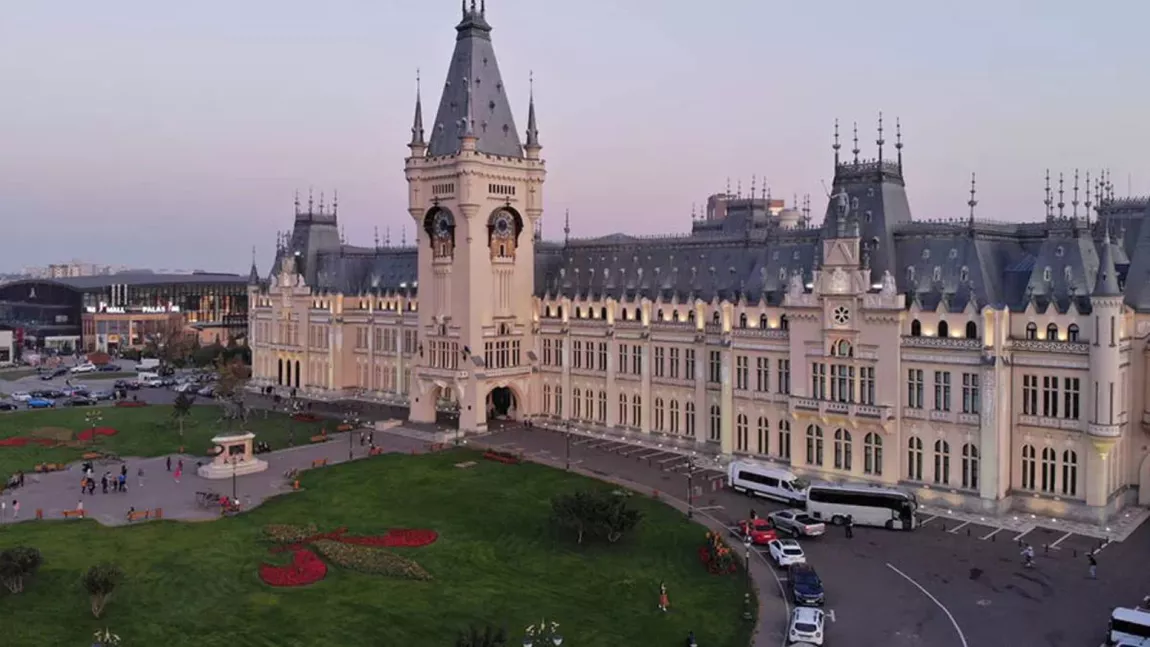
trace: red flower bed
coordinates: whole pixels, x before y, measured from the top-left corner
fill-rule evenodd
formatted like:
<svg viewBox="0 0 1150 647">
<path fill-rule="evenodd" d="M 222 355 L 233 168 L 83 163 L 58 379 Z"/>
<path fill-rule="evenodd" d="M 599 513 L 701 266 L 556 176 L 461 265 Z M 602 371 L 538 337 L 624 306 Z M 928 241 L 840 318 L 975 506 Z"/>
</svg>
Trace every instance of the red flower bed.
<svg viewBox="0 0 1150 647">
<path fill-rule="evenodd" d="M 127 408 L 132 408 L 145 407 L 148 403 L 141 401 L 125 401 L 118 401 L 114 406 L 118 407 Z"/>
<path fill-rule="evenodd" d="M 272 586 L 281 587 L 291 587 L 308 585 L 320 581 L 326 576 L 327 566 L 318 556 L 306 549 L 297 549 L 294 553 L 291 564 L 283 566 L 277 566 L 261 563 L 259 571 L 261 580 Z"/>
<path fill-rule="evenodd" d="M 29 441 L 29 438 L 19 437 L 12 437 L 0 440 L 0 447 L 22 447 L 27 445 Z"/>
<path fill-rule="evenodd" d="M 117 434 L 117 430 L 113 428 L 103 427 L 99 428 L 84 430 L 77 435 L 79 441 L 92 441 L 95 436 L 111 436 Z"/>
<path fill-rule="evenodd" d="M 342 537 L 338 539 L 342 543 L 376 547 L 419 547 L 428 545 L 437 541 L 438 535 L 436 531 L 424 529 L 393 529 L 381 536 L 360 536 Z"/>
<path fill-rule="evenodd" d="M 726 544 L 718 533 L 707 532 L 706 537 L 706 543 L 697 550 L 700 561 L 710 574 L 725 574 L 735 573 L 738 569 L 738 565 L 730 548 Z"/>
<path fill-rule="evenodd" d="M 317 415 L 309 413 L 295 413 L 292 417 L 295 421 L 302 422 L 316 422 L 320 419 Z"/>
</svg>

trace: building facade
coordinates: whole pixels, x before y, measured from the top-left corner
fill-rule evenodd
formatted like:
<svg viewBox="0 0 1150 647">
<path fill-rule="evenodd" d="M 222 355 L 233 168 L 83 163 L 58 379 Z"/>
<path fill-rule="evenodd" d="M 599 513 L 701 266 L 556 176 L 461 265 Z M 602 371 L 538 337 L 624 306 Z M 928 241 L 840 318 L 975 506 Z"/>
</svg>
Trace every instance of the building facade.
<svg viewBox="0 0 1150 647">
<path fill-rule="evenodd" d="M 927 503 L 994 514 L 1010 510 L 1103 523 L 1128 505 L 1150 503 L 1150 383 L 1150 199 L 1116 199 L 1107 178 L 1058 180 L 1037 222 L 999 223 L 976 219 L 973 183 L 967 218 L 942 223 L 913 220 L 906 189 L 900 131 L 891 160 L 885 156 L 881 119 L 874 159 L 861 159 L 858 142 L 845 160 L 835 132 L 833 185 L 822 222 L 813 224 L 809 208 L 781 208 L 768 197 L 722 195 L 720 218 L 713 203 L 688 235 L 647 238 L 617 235 L 581 240 L 543 241 L 539 235 L 545 170 L 532 97 L 523 141 L 518 136 L 495 60 L 485 11 L 465 8 L 438 111 L 427 138 L 418 97 L 406 166 L 410 215 L 418 227 L 414 247 L 356 247 L 339 239 L 336 208 L 297 205 L 293 230 L 281 238 L 270 277 L 252 276 L 250 326 L 257 382 L 324 398 L 360 394 L 407 403 L 414 421 L 433 421 L 437 409 L 456 409 L 462 430 L 483 433 L 491 416 L 546 418 L 627 432 L 720 455 L 780 464 L 818 479 L 896 485 L 913 490 Z"/>
</svg>

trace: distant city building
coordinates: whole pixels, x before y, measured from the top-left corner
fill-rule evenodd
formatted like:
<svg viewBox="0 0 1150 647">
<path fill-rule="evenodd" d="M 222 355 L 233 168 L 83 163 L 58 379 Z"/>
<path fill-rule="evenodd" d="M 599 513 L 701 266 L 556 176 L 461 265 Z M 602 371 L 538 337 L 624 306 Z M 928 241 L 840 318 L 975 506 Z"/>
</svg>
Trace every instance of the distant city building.
<svg viewBox="0 0 1150 647">
<path fill-rule="evenodd" d="M 96 264 L 77 260 L 65 263 L 51 264 L 41 267 L 28 267 L 23 270 L 22 278 L 46 278 L 51 279 L 106 275 L 127 271 L 129 267 Z"/>
</svg>

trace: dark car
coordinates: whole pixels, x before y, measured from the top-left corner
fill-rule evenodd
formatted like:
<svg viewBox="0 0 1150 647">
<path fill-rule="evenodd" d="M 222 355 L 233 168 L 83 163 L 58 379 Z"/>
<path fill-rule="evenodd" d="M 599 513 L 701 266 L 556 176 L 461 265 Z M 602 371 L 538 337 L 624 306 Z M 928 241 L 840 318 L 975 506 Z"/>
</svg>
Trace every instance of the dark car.
<svg viewBox="0 0 1150 647">
<path fill-rule="evenodd" d="M 814 568 L 807 564 L 795 564 L 790 567 L 788 574 L 788 580 L 793 601 L 796 605 L 815 606 L 822 606 L 825 601 L 825 594 L 821 580 Z"/>
<path fill-rule="evenodd" d="M 86 394 L 90 397 L 98 401 L 111 400 L 113 399 L 115 395 L 113 391 L 109 390 L 99 390 Z"/>
<path fill-rule="evenodd" d="M 119 372 L 121 369 L 120 365 L 116 364 L 106 364 L 98 367 L 98 372 Z"/>
<path fill-rule="evenodd" d="M 75 396 L 68 399 L 63 402 L 64 406 L 78 407 L 79 406 L 93 406 L 98 402 L 93 398 L 85 396 Z"/>
<path fill-rule="evenodd" d="M 114 388 L 120 390 L 139 390 L 140 386 L 139 382 L 135 380 L 117 380 L 114 384 Z"/>
<path fill-rule="evenodd" d="M 65 396 L 62 390 L 56 389 L 46 389 L 41 392 L 45 395 L 43 396 L 51 399 L 55 399 L 60 398 Z"/>
<path fill-rule="evenodd" d="M 14 411 L 18 409 L 17 404 L 10 402 L 0 402 L 0 411 Z"/>
</svg>

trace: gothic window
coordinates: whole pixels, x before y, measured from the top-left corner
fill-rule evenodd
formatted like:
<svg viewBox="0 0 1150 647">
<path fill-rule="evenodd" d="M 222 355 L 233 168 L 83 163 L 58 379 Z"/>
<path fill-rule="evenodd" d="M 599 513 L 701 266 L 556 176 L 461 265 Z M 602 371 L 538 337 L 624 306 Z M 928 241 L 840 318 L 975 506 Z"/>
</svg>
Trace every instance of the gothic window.
<svg viewBox="0 0 1150 647">
<path fill-rule="evenodd" d="M 641 426 L 641 400 L 640 395 L 636 394 L 632 396 L 632 426 L 637 427 Z"/>
<path fill-rule="evenodd" d="M 864 440 L 864 473 L 872 475 L 882 476 L 882 436 L 872 432 L 867 434 Z"/>
<path fill-rule="evenodd" d="M 1029 340 L 1033 340 L 1037 339 L 1037 327 L 1035 323 L 1031 322 L 1026 325 L 1025 339 Z"/>
<path fill-rule="evenodd" d="M 968 339 L 978 339 L 978 328 L 976 323 L 972 321 L 967 322 L 965 329 L 965 337 Z"/>
<path fill-rule="evenodd" d="M 656 315 L 656 321 L 660 322 L 664 321 L 664 313 L 662 309 L 658 309 Z"/>
<path fill-rule="evenodd" d="M 591 389 L 587 389 L 584 393 L 585 398 L 584 417 L 585 420 L 590 421 L 594 419 L 594 393 Z"/>
<path fill-rule="evenodd" d="M 1079 328 L 1077 324 L 1070 324 L 1068 327 L 1068 333 L 1067 337 L 1068 341 L 1073 342 L 1079 341 Z"/>
<path fill-rule="evenodd" d="M 685 404 L 684 413 L 684 426 L 686 435 L 693 438 L 696 434 L 696 409 L 694 403 L 689 401 Z"/>
<path fill-rule="evenodd" d="M 949 337 L 949 324 L 945 321 L 941 321 L 938 325 L 938 337 L 945 338 Z"/>
<path fill-rule="evenodd" d="M 1046 333 L 1046 339 L 1050 341 L 1057 341 L 1059 334 L 1058 325 L 1052 323 L 1047 326 Z"/>
<path fill-rule="evenodd" d="M 823 430 L 814 424 L 807 427 L 806 436 L 806 461 L 808 465 L 822 466 L 823 460 Z"/>
<path fill-rule="evenodd" d="M 665 413 L 664 408 L 664 400 L 661 398 L 656 398 L 654 405 L 654 420 L 653 429 L 660 432 L 664 431 L 664 417 Z"/>
<path fill-rule="evenodd" d="M 721 413 L 719 405 L 712 405 L 710 409 L 709 430 L 709 434 L 708 439 L 712 441 L 719 441 L 721 438 Z"/>
<path fill-rule="evenodd" d="M 739 328 L 743 329 L 747 328 L 747 316 L 745 313 L 741 313 L 739 319 Z"/>
<path fill-rule="evenodd" d="M 607 319 L 607 310 L 605 307 L 601 307 L 600 310 L 600 319 L 605 320 Z"/>
<path fill-rule="evenodd" d="M 1035 489 L 1036 479 L 1036 455 L 1035 448 L 1031 445 L 1023 445 L 1021 455 L 1022 455 L 1021 464 L 1021 488 L 1031 490 Z"/>
<path fill-rule="evenodd" d="M 759 329 L 766 329 L 768 326 L 768 317 L 764 314 L 759 317 Z"/>
<path fill-rule="evenodd" d="M 789 329 L 789 320 L 786 314 L 780 316 L 780 329 L 785 331 Z"/>
<path fill-rule="evenodd" d="M 575 311 L 575 319 L 579 319 L 583 318 L 583 312 L 581 307 L 580 306 L 576 306 Z"/>
<path fill-rule="evenodd" d="M 607 415 L 607 391 L 599 391 L 598 400 L 598 412 L 597 419 L 599 423 L 606 423 Z"/>
<path fill-rule="evenodd" d="M 736 422 L 736 451 L 743 452 L 748 452 L 749 438 L 748 420 L 746 414 L 738 414 Z"/>
<path fill-rule="evenodd" d="M 627 426 L 628 410 L 628 399 L 626 395 L 621 393 L 619 396 L 618 426 Z"/>
<path fill-rule="evenodd" d="M 769 422 L 765 416 L 759 416 L 757 423 L 757 438 L 756 453 L 765 455 L 769 453 Z"/>
<path fill-rule="evenodd" d="M 581 403 L 582 405 L 581 390 L 578 388 L 574 388 L 572 395 L 572 403 L 573 407 L 572 418 L 577 419 L 581 417 Z"/>
<path fill-rule="evenodd" d="M 933 479 L 935 484 L 949 484 L 950 452 L 949 442 L 939 439 L 934 444 L 934 472 Z"/>
<path fill-rule="evenodd" d="M 671 319 L 673 322 L 679 322 L 680 320 L 680 316 L 678 311 L 677 310 L 673 310 L 672 312 Z"/>
<path fill-rule="evenodd" d="M 848 471 L 852 470 L 852 455 L 853 451 L 851 434 L 846 429 L 839 429 L 835 431 L 834 440 L 834 468 Z"/>
<path fill-rule="evenodd" d="M 719 325 L 721 320 L 720 319 L 720 313 L 717 311 L 713 313 L 712 318 L 712 324 L 715 325 Z"/>
<path fill-rule="evenodd" d="M 424 219 L 424 229 L 428 235 L 432 248 L 434 258 L 443 258 L 448 259 L 453 257 L 455 244 L 455 234 L 456 224 L 452 212 L 437 206 L 428 211 Z"/>
<path fill-rule="evenodd" d="M 1072 496 L 1076 496 L 1077 490 L 1077 471 L 1078 461 L 1076 452 L 1072 450 L 1064 450 L 1062 457 L 1062 486 L 1061 490 L 1063 495 Z"/>
<path fill-rule="evenodd" d="M 921 439 L 915 436 L 911 436 L 908 442 L 908 479 L 912 480 L 921 481 L 923 472 L 923 443 Z"/>
<path fill-rule="evenodd" d="M 1047 447 L 1042 451 L 1041 472 L 1041 491 L 1051 493 L 1055 492 L 1055 485 L 1056 469 L 1055 465 L 1056 453 L 1054 449 Z"/>
<path fill-rule="evenodd" d="M 509 208 L 499 208 L 489 217 L 487 225 L 490 252 L 493 259 L 514 259 L 520 234 L 523 227 L 523 221 L 516 212 Z"/>
<path fill-rule="evenodd" d="M 962 449 L 962 487 L 966 489 L 978 489 L 979 469 L 979 451 L 977 446 L 970 443 L 965 443 Z"/>
<path fill-rule="evenodd" d="M 669 431 L 673 434 L 678 434 L 680 430 L 680 406 L 678 400 L 670 400 L 669 417 Z"/>
<path fill-rule="evenodd" d="M 920 337 L 922 334 L 922 326 L 920 321 L 916 319 L 911 321 L 910 334 L 913 337 Z"/>
<path fill-rule="evenodd" d="M 785 460 L 790 460 L 791 456 L 791 425 L 789 420 L 783 419 L 779 421 L 778 438 L 778 453 L 779 457 Z"/>
</svg>

